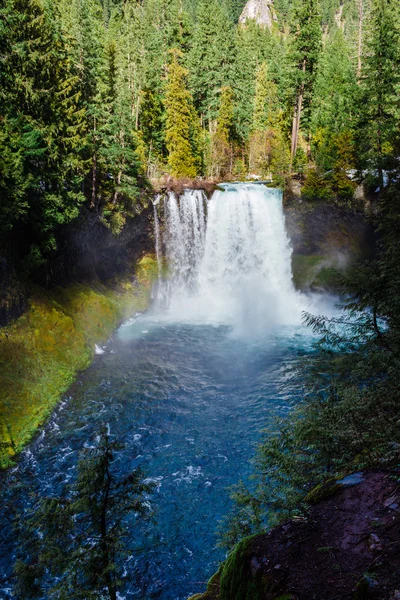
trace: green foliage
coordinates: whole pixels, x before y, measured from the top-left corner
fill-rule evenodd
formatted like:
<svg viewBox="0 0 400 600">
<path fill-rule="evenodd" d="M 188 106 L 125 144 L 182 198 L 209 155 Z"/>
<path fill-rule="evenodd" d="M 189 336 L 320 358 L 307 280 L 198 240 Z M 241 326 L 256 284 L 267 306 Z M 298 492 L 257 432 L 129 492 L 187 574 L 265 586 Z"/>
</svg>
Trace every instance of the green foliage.
<svg viewBox="0 0 400 600">
<path fill-rule="evenodd" d="M 175 48 L 171 53 L 171 60 L 168 67 L 168 76 L 164 103 L 166 111 L 166 143 L 168 151 L 168 164 L 170 174 L 175 177 L 196 177 L 197 169 L 194 151 L 198 140 L 194 139 L 196 117 L 192 101 L 192 97 L 186 86 L 186 79 L 188 71 L 180 64 L 181 52 Z"/>
<path fill-rule="evenodd" d="M 137 528 L 151 514 L 148 507 L 147 495 L 153 490 L 155 484 L 147 483 L 139 468 L 118 478 L 114 465 L 116 455 L 122 448 L 104 428 L 91 447 L 85 449 L 79 462 L 77 478 L 62 497 L 40 498 L 17 523 L 19 538 L 18 557 L 15 568 L 16 583 L 14 590 L 19 599 L 41 597 L 45 594 L 47 598 L 81 598 L 85 600 L 107 598 L 116 600 L 122 569 L 122 561 L 125 539 L 128 532 L 126 517 L 135 518 Z M 42 578 L 45 573 L 53 579 L 52 585 L 42 583 Z"/>
<path fill-rule="evenodd" d="M 302 192 L 306 198 L 311 200 L 315 200 L 319 199 L 324 200 L 332 198 L 332 192 L 331 188 L 330 183 L 318 170 L 314 168 L 310 168 L 306 173 L 306 175 Z"/>
<path fill-rule="evenodd" d="M 288 146 L 282 128 L 283 112 L 279 100 L 277 86 L 274 81 L 270 81 L 267 63 L 262 63 L 256 73 L 256 78 L 254 104 L 253 117 L 249 142 L 249 168 L 251 173 L 257 174 L 263 178 L 270 177 L 278 185 L 284 185 L 289 171 L 289 157 Z"/>
<path fill-rule="evenodd" d="M 220 577 L 220 600 L 229 600 L 233 598 L 239 600 L 262 600 L 271 588 L 273 584 L 260 568 L 257 573 L 253 574 L 251 567 L 252 546 L 257 538 L 249 537 L 242 540 L 229 555 L 223 567 Z"/>
<path fill-rule="evenodd" d="M 97 285 L 96 290 L 86 285 L 76 285 L 56 290 L 46 295 L 38 289 L 32 298 L 29 311 L 13 324 L 1 329 L 0 342 L 0 435 L 0 468 L 5 468 L 30 440 L 48 416 L 61 396 L 73 382 L 77 372 L 87 367 L 93 354 L 95 345 L 107 339 L 120 321 L 137 310 L 144 310 L 148 303 L 151 286 L 157 275 L 157 265 L 153 256 L 145 256 L 138 262 L 136 275 L 139 286 L 132 285 L 132 276 L 120 282 L 112 289 Z"/>
<path fill-rule="evenodd" d="M 305 131 L 308 132 L 310 125 L 312 101 L 314 94 L 314 86 L 321 49 L 321 38 L 322 40 L 320 5 L 318 0 L 306 0 L 301 2 L 296 1 L 293 6 L 293 11 L 292 34 L 290 52 L 290 58 L 292 62 L 296 67 L 292 73 L 292 92 L 294 92 L 295 100 L 301 95 L 302 97 L 302 105 L 301 122 Z"/>
<path fill-rule="evenodd" d="M 314 89 L 315 95 L 311 121 L 313 140 L 313 147 L 317 164 L 321 169 L 328 170 L 332 168 L 335 156 L 334 139 L 344 131 L 350 132 L 355 128 L 356 102 L 359 92 L 356 82 L 354 67 L 352 62 L 350 48 L 341 29 L 335 28 L 326 41 L 320 59 Z"/>
<path fill-rule="evenodd" d="M 400 104 L 399 97 L 400 75 L 400 49 L 399 9 L 398 4 L 389 0 L 373 0 L 369 16 L 369 26 L 365 42 L 366 46 L 364 65 L 361 83 L 361 100 L 358 144 L 363 166 L 372 171 L 377 171 L 380 188 L 383 189 L 383 170 L 392 171 L 398 167 L 397 150 L 399 146 L 399 132 Z"/>
<path fill-rule="evenodd" d="M 247 139 L 252 124 L 256 77 L 257 71 L 264 62 L 268 65 L 269 77 L 275 82 L 279 83 L 280 97 L 285 96 L 287 80 L 286 74 L 287 61 L 285 41 L 281 39 L 274 33 L 257 25 L 254 21 L 250 21 L 244 26 L 240 26 L 236 33 L 236 59 L 234 65 L 234 77 L 231 85 L 234 91 L 236 101 L 235 118 L 235 126 L 238 138 L 241 143 Z"/>
<path fill-rule="evenodd" d="M 234 115 L 234 101 L 232 89 L 229 87 L 223 87 L 221 91 L 220 105 L 217 117 L 216 130 L 212 137 L 212 151 L 211 164 L 209 170 L 211 175 L 220 178 L 232 173 L 233 151 L 233 137 Z"/>
<path fill-rule="evenodd" d="M 197 10 L 195 27 L 193 33 L 191 49 L 188 58 L 188 63 L 190 90 L 192 91 L 195 105 L 201 116 L 203 124 L 208 125 L 216 119 L 219 108 L 219 99 L 221 87 L 231 85 L 233 62 L 235 54 L 234 39 L 234 31 L 231 23 L 226 13 L 225 7 L 215 0 L 200 0 Z"/>
<path fill-rule="evenodd" d="M 352 200 L 356 186 L 356 183 L 349 178 L 349 173 L 355 168 L 355 157 L 353 135 L 351 132 L 345 130 L 335 136 L 333 140 L 336 157 L 333 168 L 332 179 L 332 189 L 337 198 Z"/>
<path fill-rule="evenodd" d="M 229 546 L 245 535 L 264 530 L 275 522 L 305 510 L 307 502 L 326 490 L 335 488 L 335 482 L 347 473 L 368 468 L 397 466 L 399 462 L 398 430 L 399 414 L 398 392 L 400 365 L 400 281 L 399 270 L 400 250 L 396 234 L 399 223 L 400 189 L 392 188 L 384 196 L 379 217 L 380 252 L 373 261 L 353 268 L 348 277 L 337 276 L 336 289 L 345 299 L 342 305 L 342 313 L 335 317 L 305 315 L 305 322 L 321 335 L 318 350 L 302 368 L 307 380 L 307 393 L 304 399 L 285 419 L 278 423 L 274 435 L 268 434 L 260 445 L 256 461 L 256 485 L 249 491 L 242 483 L 235 492 L 238 501 L 225 532 L 224 541 Z"/>
<path fill-rule="evenodd" d="M 40 1 L 8 0 L 1 8 L 4 51 L 1 56 L 0 77 L 2 116 L 0 123 L 0 139 L 2 154 L 0 178 L 2 201 L 0 209 L 0 228 L 3 232 L 14 228 L 17 223 L 24 222 L 29 233 L 28 240 L 44 254 L 54 248 L 56 229 L 76 217 L 80 206 L 84 199 L 81 189 L 83 171 L 82 163 L 76 153 L 76 138 L 82 126 L 83 115 L 77 104 L 79 97 L 79 91 L 71 60 L 66 54 L 65 43 L 60 34 L 59 23 L 51 18 L 55 14 L 45 10 Z"/>
</svg>

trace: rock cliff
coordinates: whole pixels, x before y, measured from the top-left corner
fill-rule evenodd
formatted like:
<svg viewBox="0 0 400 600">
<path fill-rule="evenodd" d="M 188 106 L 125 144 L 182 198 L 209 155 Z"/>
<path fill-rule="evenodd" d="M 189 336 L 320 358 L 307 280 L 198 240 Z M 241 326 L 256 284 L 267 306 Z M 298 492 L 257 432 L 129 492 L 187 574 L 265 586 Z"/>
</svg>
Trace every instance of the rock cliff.
<svg viewBox="0 0 400 600">
<path fill-rule="evenodd" d="M 218 572 L 210 581 L 206 593 L 194 596 L 191 600 L 366 600 L 398 600 L 400 596 L 400 569 L 399 536 L 400 532 L 398 471 L 388 472 L 353 473 L 340 481 L 327 483 L 316 488 L 308 497 L 310 508 L 305 516 L 284 523 L 267 533 L 246 538 L 236 546 Z"/>
<path fill-rule="evenodd" d="M 260 26 L 271 28 L 273 24 L 277 19 L 272 0 L 248 0 L 239 18 L 239 24 L 245 24 L 247 20 L 255 20 Z"/>
</svg>

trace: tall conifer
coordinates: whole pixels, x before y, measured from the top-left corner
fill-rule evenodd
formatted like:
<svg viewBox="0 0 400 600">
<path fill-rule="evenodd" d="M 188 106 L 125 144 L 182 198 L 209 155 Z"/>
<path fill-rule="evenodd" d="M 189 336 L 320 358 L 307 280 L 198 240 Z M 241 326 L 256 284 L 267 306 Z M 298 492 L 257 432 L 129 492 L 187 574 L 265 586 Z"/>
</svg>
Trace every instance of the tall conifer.
<svg viewBox="0 0 400 600">
<path fill-rule="evenodd" d="M 193 142 L 192 135 L 194 115 L 192 97 L 187 88 L 187 79 L 188 71 L 180 63 L 183 54 L 177 49 L 171 49 L 170 54 L 170 62 L 168 66 L 168 72 L 165 98 L 164 102 L 166 111 L 166 143 L 168 151 L 168 165 L 170 174 L 175 177 L 196 177 L 196 163 L 193 150 Z"/>
<path fill-rule="evenodd" d="M 366 49 L 364 53 L 364 68 L 362 72 L 362 104 L 361 108 L 362 118 L 360 130 L 359 145 L 363 158 L 363 165 L 370 169 L 376 169 L 380 188 L 383 189 L 384 179 L 383 171 L 398 168 L 398 160 L 394 158 L 398 154 L 395 149 L 399 149 L 400 130 L 399 126 L 400 112 L 400 31 L 399 24 L 400 10 L 398 4 L 395 0 L 373 0 L 369 21 L 369 28 L 366 38 Z"/>
</svg>

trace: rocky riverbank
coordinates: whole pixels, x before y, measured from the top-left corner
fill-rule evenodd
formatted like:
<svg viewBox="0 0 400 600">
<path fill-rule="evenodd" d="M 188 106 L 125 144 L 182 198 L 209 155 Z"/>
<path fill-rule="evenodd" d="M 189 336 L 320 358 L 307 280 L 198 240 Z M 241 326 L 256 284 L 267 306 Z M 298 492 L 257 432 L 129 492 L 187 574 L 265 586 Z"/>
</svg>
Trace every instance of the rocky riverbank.
<svg viewBox="0 0 400 600">
<path fill-rule="evenodd" d="M 191 600 L 335 600 L 349 598 L 356 600 L 365 600 L 374 598 L 382 600 L 398 600 L 400 596 L 400 510 L 399 472 L 379 472 L 354 473 L 340 481 L 332 481 L 308 496 L 310 508 L 306 516 L 288 521 L 266 533 L 246 538 L 236 546 L 218 572 L 210 581 L 206 593 L 193 596 Z"/>
</svg>

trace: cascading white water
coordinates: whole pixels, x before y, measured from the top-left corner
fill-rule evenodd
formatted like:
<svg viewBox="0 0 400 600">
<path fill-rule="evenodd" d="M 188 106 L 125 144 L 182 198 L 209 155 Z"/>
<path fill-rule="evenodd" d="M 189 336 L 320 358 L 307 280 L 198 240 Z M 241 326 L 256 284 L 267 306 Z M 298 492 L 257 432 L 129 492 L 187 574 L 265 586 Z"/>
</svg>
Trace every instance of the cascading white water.
<svg viewBox="0 0 400 600">
<path fill-rule="evenodd" d="M 196 190 L 187 191 L 178 199 L 172 192 L 166 197 L 164 207 L 164 242 L 171 278 L 159 288 L 169 314 L 173 319 L 233 324 L 237 331 L 251 334 L 262 333 L 277 324 L 299 324 L 305 298 L 294 290 L 291 269 L 291 249 L 285 228 L 281 191 L 254 184 L 228 184 L 223 191 L 216 191 L 208 202 L 203 192 Z"/>
<path fill-rule="evenodd" d="M 158 279 L 161 280 L 162 268 L 162 256 L 160 228 L 158 215 L 157 210 L 157 206 L 162 196 L 159 193 L 153 203 L 154 221 L 155 247 L 156 255 L 158 266 Z"/>
</svg>

